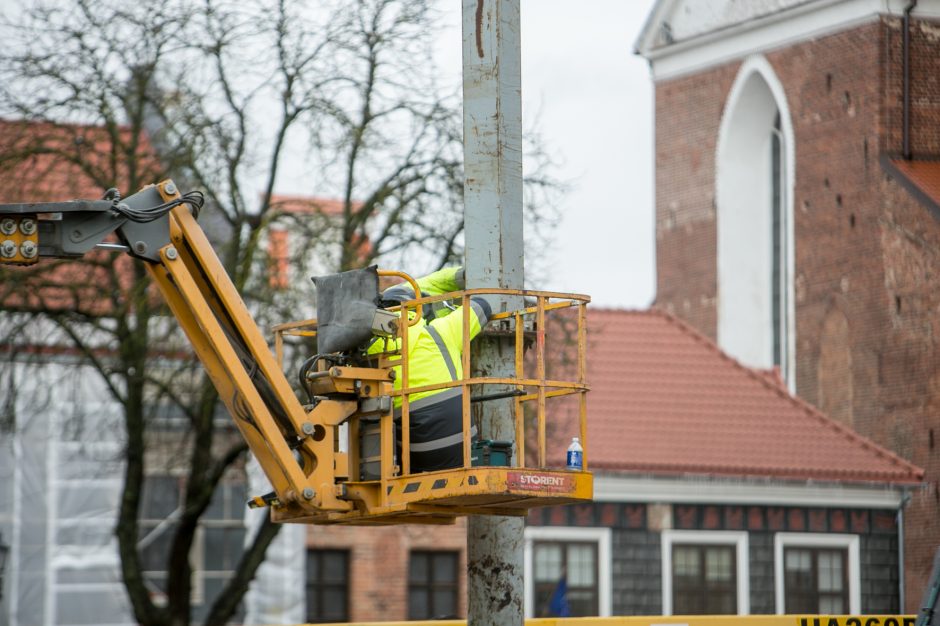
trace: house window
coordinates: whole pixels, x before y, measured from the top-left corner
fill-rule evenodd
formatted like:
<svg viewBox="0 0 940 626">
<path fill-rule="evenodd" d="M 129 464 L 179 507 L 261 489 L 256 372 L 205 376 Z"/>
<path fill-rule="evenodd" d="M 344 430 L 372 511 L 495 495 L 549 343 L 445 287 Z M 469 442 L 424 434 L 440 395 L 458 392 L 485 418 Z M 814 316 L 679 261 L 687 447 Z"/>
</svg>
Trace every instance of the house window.
<svg viewBox="0 0 940 626">
<path fill-rule="evenodd" d="M 813 533 L 777 533 L 775 537 L 776 601 L 777 613 L 842 614 L 858 613 L 861 609 L 860 596 L 859 541 L 858 535 Z"/>
<path fill-rule="evenodd" d="M 784 548 L 784 567 L 785 613 L 810 613 L 843 614 L 848 611 L 847 549 L 796 547 Z"/>
<path fill-rule="evenodd" d="M 408 616 L 410 620 L 437 619 L 457 619 L 458 602 L 458 573 L 459 553 L 455 551 L 411 551 L 409 564 Z"/>
<path fill-rule="evenodd" d="M 212 603 L 233 575 L 243 552 L 245 533 L 243 516 L 246 488 L 243 481 L 225 481 L 217 487 L 210 505 L 201 519 L 189 555 L 192 566 L 192 588 L 193 620 L 200 621 L 207 615 Z M 168 475 L 154 475 L 146 477 L 142 499 L 138 546 L 141 556 L 145 581 L 158 605 L 165 600 L 168 558 L 177 527 L 176 517 L 185 495 L 185 482 L 184 478 Z"/>
<path fill-rule="evenodd" d="M 749 610 L 748 567 L 748 536 L 746 532 L 728 531 L 687 531 L 667 530 L 662 532 L 662 553 L 663 611 L 664 615 L 725 614 L 747 614 Z"/>
<path fill-rule="evenodd" d="M 533 546 L 535 597 L 535 615 L 539 617 L 550 616 L 597 616 L 599 603 L 598 547 L 596 542 L 578 541 L 535 541 Z"/>
<path fill-rule="evenodd" d="M 611 530 L 606 528 L 544 527 L 528 526 L 525 530 L 525 612 L 527 617 L 542 617 L 553 613 L 566 612 L 573 616 L 610 616 L 612 603 L 611 590 Z"/>
<path fill-rule="evenodd" d="M 736 587 L 737 574 L 735 564 L 735 546 L 725 545 L 674 545 L 672 555 L 673 599 L 673 613 L 683 615 L 710 614 L 734 614 L 737 608 Z"/>
<path fill-rule="evenodd" d="M 306 621 L 310 623 L 339 622 L 349 621 L 349 554 L 348 550 L 322 549 L 311 549 L 307 552 L 306 575 L 306 600 L 307 604 Z"/>
</svg>

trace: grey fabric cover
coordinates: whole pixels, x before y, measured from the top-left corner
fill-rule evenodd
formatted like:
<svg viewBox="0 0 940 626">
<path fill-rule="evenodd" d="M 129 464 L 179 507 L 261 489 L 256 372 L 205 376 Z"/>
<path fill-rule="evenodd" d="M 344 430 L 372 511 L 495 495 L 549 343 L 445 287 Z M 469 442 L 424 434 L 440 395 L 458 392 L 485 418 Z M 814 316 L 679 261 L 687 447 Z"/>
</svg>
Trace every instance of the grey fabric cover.
<svg viewBox="0 0 940 626">
<path fill-rule="evenodd" d="M 320 354 L 349 351 L 363 345 L 371 339 L 373 318 L 379 301 L 379 285 L 376 265 L 367 268 L 312 278 L 317 290 L 317 349 Z"/>
</svg>

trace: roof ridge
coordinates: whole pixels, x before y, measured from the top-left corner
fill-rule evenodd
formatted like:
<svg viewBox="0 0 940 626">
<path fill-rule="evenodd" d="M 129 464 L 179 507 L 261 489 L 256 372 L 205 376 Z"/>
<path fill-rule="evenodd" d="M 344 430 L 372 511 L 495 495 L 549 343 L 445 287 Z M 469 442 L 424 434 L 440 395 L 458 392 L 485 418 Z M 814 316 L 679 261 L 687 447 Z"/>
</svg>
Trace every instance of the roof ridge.
<svg viewBox="0 0 940 626">
<path fill-rule="evenodd" d="M 752 379 L 791 403 L 809 417 L 813 418 L 818 422 L 889 462 L 905 468 L 908 472 L 922 480 L 925 471 L 849 427 L 827 416 L 799 396 L 791 393 L 783 386 L 760 374 L 755 369 L 745 366 L 722 350 L 714 341 L 678 317 L 658 307 L 651 307 L 651 312 L 655 312 L 678 327 L 686 334 L 715 353 Z"/>
<path fill-rule="evenodd" d="M 338 198 L 330 198 L 325 196 L 281 193 L 272 193 L 271 198 L 272 202 L 298 201 L 309 202 L 313 203 L 318 201 L 334 203 L 345 203 L 344 199 Z"/>
<path fill-rule="evenodd" d="M 614 313 L 622 313 L 634 315 L 641 315 L 648 314 L 653 310 L 649 308 L 640 308 L 627 306 L 611 305 L 603 305 L 589 304 L 589 311 L 595 312 Z"/>
<path fill-rule="evenodd" d="M 101 124 L 76 122 L 68 122 L 45 118 L 34 119 L 24 118 L 10 118 L 0 115 L 0 126 L 12 126 L 25 127 L 48 126 L 60 129 L 69 129 L 106 130 L 105 126 Z M 116 129 L 127 131 L 131 130 L 131 126 L 127 124 L 117 124 Z M 145 129 L 140 129 L 143 133 L 149 135 Z"/>
</svg>

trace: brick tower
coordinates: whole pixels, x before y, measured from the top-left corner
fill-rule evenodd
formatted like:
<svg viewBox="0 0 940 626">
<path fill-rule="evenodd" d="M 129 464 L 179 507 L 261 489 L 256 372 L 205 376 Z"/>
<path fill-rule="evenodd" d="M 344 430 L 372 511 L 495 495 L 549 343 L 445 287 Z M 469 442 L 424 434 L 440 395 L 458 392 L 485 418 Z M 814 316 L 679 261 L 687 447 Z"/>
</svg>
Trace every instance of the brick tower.
<svg viewBox="0 0 940 626">
<path fill-rule="evenodd" d="M 655 86 L 657 305 L 689 321 L 747 366 L 778 370 L 793 391 L 825 412 L 926 470 L 926 486 L 912 491 L 904 516 L 905 608 L 914 612 L 922 595 L 935 548 L 940 544 L 940 441 L 940 196 L 940 1 L 903 2 L 819 1 L 694 2 L 661 0 L 655 4 L 635 47 L 649 61 Z"/>
</svg>

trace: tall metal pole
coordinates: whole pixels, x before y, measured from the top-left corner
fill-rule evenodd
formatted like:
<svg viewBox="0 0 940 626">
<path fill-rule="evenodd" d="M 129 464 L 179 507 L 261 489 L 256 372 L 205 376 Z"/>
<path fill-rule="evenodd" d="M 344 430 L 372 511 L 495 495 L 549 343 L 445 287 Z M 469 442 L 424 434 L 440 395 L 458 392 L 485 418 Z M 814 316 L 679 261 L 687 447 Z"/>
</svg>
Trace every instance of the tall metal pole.
<svg viewBox="0 0 940 626">
<path fill-rule="evenodd" d="M 524 271 L 522 208 L 521 81 L 520 22 L 519 0 L 463 0 L 463 50 L 465 199 L 466 287 L 523 288 Z M 516 517 L 473 516 L 468 523 L 468 623 L 473 625 L 522 626 L 524 618 L 523 555 L 523 519 Z M 477 339 L 476 373 L 510 378 L 514 373 L 512 343 L 496 336 Z M 481 436 L 487 439 L 514 440 L 512 404 L 508 401 L 492 401 L 481 404 Z M 500 310 L 518 309 L 521 303 L 506 300 L 498 305 Z"/>
</svg>

